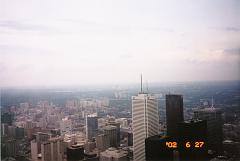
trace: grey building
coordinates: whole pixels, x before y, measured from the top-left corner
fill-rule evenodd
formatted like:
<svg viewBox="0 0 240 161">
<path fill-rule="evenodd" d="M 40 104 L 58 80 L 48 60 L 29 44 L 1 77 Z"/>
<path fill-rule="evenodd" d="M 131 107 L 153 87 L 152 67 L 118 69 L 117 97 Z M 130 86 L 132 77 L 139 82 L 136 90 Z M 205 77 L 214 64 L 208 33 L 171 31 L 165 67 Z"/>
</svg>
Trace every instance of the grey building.
<svg viewBox="0 0 240 161">
<path fill-rule="evenodd" d="M 117 146 L 120 146 L 120 123 L 118 123 L 114 121 L 110 121 L 109 120 L 108 125 L 115 126 L 117 129 Z"/>
<path fill-rule="evenodd" d="M 181 95 L 172 94 L 168 94 L 167 96 L 166 94 L 166 112 L 167 130 L 167 135 L 170 136 L 174 137 L 178 136 L 178 123 L 179 123 L 184 121 L 183 108 L 183 96 Z"/>
<path fill-rule="evenodd" d="M 222 129 L 223 124 L 222 117 L 222 112 L 221 110 L 217 108 L 211 107 L 212 108 L 207 108 L 199 109 L 194 111 L 194 119 L 206 120 L 207 122 L 207 135 L 208 145 L 209 149 L 214 151 L 220 154 L 222 153 L 223 132 Z"/>
<path fill-rule="evenodd" d="M 110 144 L 110 147 L 118 147 L 117 140 L 117 127 L 115 126 L 109 125 L 103 128 L 103 130 L 104 134 L 108 136 Z"/>
<path fill-rule="evenodd" d="M 96 138 L 96 146 L 98 149 L 98 150 L 102 152 L 103 151 L 104 151 L 110 147 L 110 139 L 108 135 L 104 134 L 99 134 Z"/>
<path fill-rule="evenodd" d="M 92 140 L 93 137 L 96 137 L 98 126 L 98 117 L 96 115 L 92 114 L 93 115 L 88 115 L 86 118 L 86 135 L 88 140 Z"/>
</svg>

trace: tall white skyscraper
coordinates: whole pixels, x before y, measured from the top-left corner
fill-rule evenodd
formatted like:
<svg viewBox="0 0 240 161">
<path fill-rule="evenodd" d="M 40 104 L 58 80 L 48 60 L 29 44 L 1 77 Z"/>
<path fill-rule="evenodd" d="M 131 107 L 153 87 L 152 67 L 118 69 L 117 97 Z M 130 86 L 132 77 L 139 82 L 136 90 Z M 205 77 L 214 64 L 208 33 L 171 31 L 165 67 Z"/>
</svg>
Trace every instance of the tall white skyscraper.
<svg viewBox="0 0 240 161">
<path fill-rule="evenodd" d="M 144 161 L 145 159 L 145 139 L 148 137 L 153 136 L 158 134 L 159 124 L 158 106 L 157 99 L 153 96 L 149 94 L 142 91 L 142 83 L 141 84 L 141 91 L 137 96 L 133 96 L 132 99 L 132 116 L 133 136 L 133 155 L 134 161 Z M 141 82 L 142 82 L 142 78 L 141 77 Z"/>
</svg>

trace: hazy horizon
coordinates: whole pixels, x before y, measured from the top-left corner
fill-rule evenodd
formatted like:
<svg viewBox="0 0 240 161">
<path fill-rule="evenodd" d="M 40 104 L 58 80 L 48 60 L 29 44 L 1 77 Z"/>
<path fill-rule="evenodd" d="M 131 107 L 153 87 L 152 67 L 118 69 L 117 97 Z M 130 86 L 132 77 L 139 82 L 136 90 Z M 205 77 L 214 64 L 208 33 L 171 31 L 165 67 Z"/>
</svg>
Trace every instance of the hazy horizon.
<svg viewBox="0 0 240 161">
<path fill-rule="evenodd" d="M 139 82 L 133 82 L 125 83 L 113 84 L 108 83 L 96 84 L 83 84 L 59 85 L 38 85 L 32 86 L 34 85 L 24 86 L 0 86 L 0 90 L 6 90 L 10 89 L 17 90 L 29 90 L 52 90 L 50 89 L 57 90 L 75 90 L 94 89 L 98 90 L 103 89 L 114 89 L 119 90 L 136 89 L 140 90 L 140 80 L 139 78 Z M 236 84 L 236 83 L 240 85 L 240 80 L 209 80 L 211 81 L 206 80 L 203 80 L 199 81 L 168 81 L 150 82 L 144 81 L 143 84 L 143 88 L 146 92 L 147 88 L 150 88 L 150 92 L 151 92 L 151 88 L 156 87 L 160 87 L 177 86 L 181 86 L 199 84 L 203 85 L 203 84 L 211 86 L 211 85 L 224 84 L 232 84 L 232 83 Z"/>
<path fill-rule="evenodd" d="M 189 1 L 183 0 L 180 4 L 178 0 L 160 1 L 155 0 L 147 1 L 75 1 L 71 0 L 67 1 L 51 0 L 34 1 L 0 0 L 0 87 L 37 87 L 68 86 L 114 85 L 134 83 L 138 84 L 140 73 L 143 73 L 144 81 L 153 82 L 176 82 L 240 80 L 240 0 L 215 0 Z"/>
</svg>

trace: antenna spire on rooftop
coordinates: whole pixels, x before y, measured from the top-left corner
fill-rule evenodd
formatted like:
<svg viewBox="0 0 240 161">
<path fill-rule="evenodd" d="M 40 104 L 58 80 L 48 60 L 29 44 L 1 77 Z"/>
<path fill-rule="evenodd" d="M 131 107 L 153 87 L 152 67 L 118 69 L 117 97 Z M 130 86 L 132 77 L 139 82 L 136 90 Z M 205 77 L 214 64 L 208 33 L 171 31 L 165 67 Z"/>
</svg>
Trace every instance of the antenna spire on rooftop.
<svg viewBox="0 0 240 161">
<path fill-rule="evenodd" d="M 214 104 L 213 101 L 214 103 L 213 98 L 212 96 L 211 108 L 214 108 Z"/>
<path fill-rule="evenodd" d="M 147 93 L 149 92 L 148 83 L 148 81 L 146 81 Z"/>
<path fill-rule="evenodd" d="M 141 89 L 140 93 L 143 93 L 142 88 L 142 72 L 141 74 Z"/>
</svg>

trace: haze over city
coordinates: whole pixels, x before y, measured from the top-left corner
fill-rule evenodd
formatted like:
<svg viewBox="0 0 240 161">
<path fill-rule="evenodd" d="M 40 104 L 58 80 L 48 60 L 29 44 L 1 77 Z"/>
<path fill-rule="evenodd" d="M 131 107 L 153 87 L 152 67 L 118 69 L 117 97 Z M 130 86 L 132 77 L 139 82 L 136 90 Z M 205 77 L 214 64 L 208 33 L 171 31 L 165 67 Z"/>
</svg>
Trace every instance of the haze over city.
<svg viewBox="0 0 240 161">
<path fill-rule="evenodd" d="M 0 0 L 0 83 L 1 87 L 18 86 L 41 86 L 64 85 L 77 85 L 108 84 L 135 83 L 139 82 L 139 74 L 143 72 L 144 78 L 151 82 L 174 81 L 229 80 L 240 80 L 240 2 L 236 0 L 186 1 L 142 1 L 53 1 L 46 0 L 38 1 L 15 1 Z"/>
</svg>

